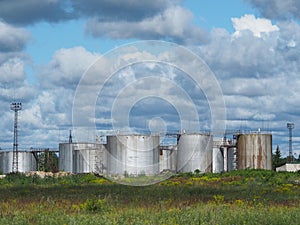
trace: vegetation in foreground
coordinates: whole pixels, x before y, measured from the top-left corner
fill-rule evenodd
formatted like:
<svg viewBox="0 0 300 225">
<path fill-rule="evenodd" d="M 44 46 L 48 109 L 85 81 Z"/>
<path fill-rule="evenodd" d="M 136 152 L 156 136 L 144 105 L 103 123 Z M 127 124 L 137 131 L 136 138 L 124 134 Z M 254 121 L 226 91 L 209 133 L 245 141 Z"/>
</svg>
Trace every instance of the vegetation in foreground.
<svg viewBox="0 0 300 225">
<path fill-rule="evenodd" d="M 85 175 L 75 175 L 56 178 L 52 177 L 40 178 L 36 176 L 27 177 L 20 174 L 12 174 L 0 180 L 0 224 L 142 224 L 251 224 L 300 224 L 300 173 L 294 173 L 257 170 L 246 170 L 220 174 L 201 174 L 193 173 L 181 174 L 174 176 L 169 179 L 154 185 L 141 187 L 120 185 L 91 174 Z"/>
</svg>

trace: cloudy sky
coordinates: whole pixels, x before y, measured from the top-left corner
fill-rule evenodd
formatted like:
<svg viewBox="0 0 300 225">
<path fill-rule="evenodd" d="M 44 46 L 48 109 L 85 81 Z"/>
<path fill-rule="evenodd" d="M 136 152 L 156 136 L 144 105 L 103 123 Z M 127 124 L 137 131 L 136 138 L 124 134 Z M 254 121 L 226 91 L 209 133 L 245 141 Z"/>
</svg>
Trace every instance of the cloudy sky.
<svg viewBox="0 0 300 225">
<path fill-rule="evenodd" d="M 46 147 L 57 148 L 59 142 L 67 140 L 69 129 L 82 131 L 73 136 L 77 140 L 93 141 L 96 135 L 102 135 L 107 131 L 136 132 L 173 131 L 185 129 L 192 132 L 211 130 L 216 118 L 223 118 L 220 112 L 226 111 L 226 130 L 263 130 L 272 132 L 274 149 L 278 143 L 284 155 L 288 152 L 288 133 L 286 122 L 295 122 L 294 137 L 294 153 L 300 153 L 300 57 L 300 2 L 296 0 L 211 0 L 207 1 L 185 0 L 154 0 L 150 1 L 130 0 L 125 1 L 109 0 L 25 0 L 1 0 L 0 5 L 0 111 L 1 117 L 0 148 L 5 149 L 12 149 L 13 133 L 13 113 L 10 109 L 10 102 L 22 102 L 23 108 L 19 116 L 19 141 L 20 149 L 28 149 L 32 147 Z M 149 44 L 140 44 L 152 40 L 164 42 L 153 47 Z"/>
</svg>

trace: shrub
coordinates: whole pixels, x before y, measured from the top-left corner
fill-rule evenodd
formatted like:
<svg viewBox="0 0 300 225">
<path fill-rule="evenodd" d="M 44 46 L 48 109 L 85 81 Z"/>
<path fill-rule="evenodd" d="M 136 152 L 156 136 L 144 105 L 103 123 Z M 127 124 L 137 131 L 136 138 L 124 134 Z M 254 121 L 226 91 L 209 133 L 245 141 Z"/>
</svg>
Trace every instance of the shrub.
<svg viewBox="0 0 300 225">
<path fill-rule="evenodd" d="M 108 204 L 106 199 L 88 199 L 82 204 L 80 204 L 80 209 L 82 209 L 89 212 L 105 212 L 109 210 Z"/>
</svg>

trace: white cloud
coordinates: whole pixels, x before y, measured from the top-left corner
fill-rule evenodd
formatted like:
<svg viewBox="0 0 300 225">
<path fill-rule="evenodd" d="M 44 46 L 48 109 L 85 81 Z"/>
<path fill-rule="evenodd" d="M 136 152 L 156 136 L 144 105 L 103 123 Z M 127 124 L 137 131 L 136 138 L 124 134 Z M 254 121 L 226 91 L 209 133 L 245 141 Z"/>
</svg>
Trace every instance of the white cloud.
<svg viewBox="0 0 300 225">
<path fill-rule="evenodd" d="M 245 0 L 248 2 L 258 9 L 258 10 L 264 17 L 272 19 L 289 19 L 294 17 L 299 19 L 299 16 L 300 2 L 297 0 L 251 0 Z"/>
<path fill-rule="evenodd" d="M 263 120 L 268 121 L 268 120 L 270 121 L 275 119 L 276 117 L 276 115 L 272 113 L 258 113 L 254 115 L 253 118 L 253 119 L 258 120 Z"/>
<path fill-rule="evenodd" d="M 88 21 L 86 27 L 86 32 L 95 37 L 103 37 L 117 39 L 163 39 L 170 40 L 175 42 L 192 44 L 205 42 L 207 39 L 207 33 L 199 27 L 192 24 L 193 15 L 190 11 L 179 6 L 174 6 L 166 9 L 163 13 L 154 15 L 153 17 L 146 18 L 142 20 L 134 21 L 99 21 L 97 17 L 94 18 Z"/>
<path fill-rule="evenodd" d="M 75 48 L 63 49 L 57 50 L 53 56 L 52 60 L 45 66 L 40 69 L 40 79 L 43 86 L 59 86 L 70 87 L 74 89 L 83 75 L 86 70 L 92 65 L 99 56 L 99 55 L 88 51 L 82 47 L 73 47 Z"/>
<path fill-rule="evenodd" d="M 275 25 L 272 25 L 272 23 L 270 20 L 262 18 L 257 18 L 253 15 L 244 15 L 243 17 L 239 18 L 231 18 L 234 28 L 236 31 L 234 35 L 236 36 L 240 36 L 242 31 L 251 31 L 255 37 L 260 37 L 264 34 L 268 34 L 271 32 L 279 31 L 279 27 Z"/>
<path fill-rule="evenodd" d="M 0 65 L 0 75 L 1 73 L 0 80 L 0 85 L 6 83 L 4 84 L 15 82 L 19 83 L 21 80 L 22 84 L 25 78 L 25 73 L 24 68 L 25 66 L 23 61 L 18 58 L 12 58 Z"/>
<path fill-rule="evenodd" d="M 30 36 L 29 32 L 22 28 L 17 28 L 5 23 L 0 19 L 0 52 L 14 52 L 23 50 L 30 37 Z"/>
</svg>

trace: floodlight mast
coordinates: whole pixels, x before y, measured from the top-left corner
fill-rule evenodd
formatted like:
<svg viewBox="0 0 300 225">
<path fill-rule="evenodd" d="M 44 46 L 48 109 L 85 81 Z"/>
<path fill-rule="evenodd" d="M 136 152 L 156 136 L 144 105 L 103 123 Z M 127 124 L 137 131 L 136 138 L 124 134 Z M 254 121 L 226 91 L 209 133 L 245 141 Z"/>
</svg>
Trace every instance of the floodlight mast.
<svg viewBox="0 0 300 225">
<path fill-rule="evenodd" d="M 13 156 L 12 171 L 13 173 L 17 173 L 18 171 L 18 110 L 19 112 L 22 108 L 22 103 L 18 102 L 14 102 L 12 103 L 11 104 L 10 109 L 15 112 L 14 119 L 14 134 L 13 151 Z"/>
<path fill-rule="evenodd" d="M 287 127 L 289 130 L 289 161 L 291 162 L 293 161 L 293 157 L 292 142 L 292 130 L 294 127 L 294 123 L 287 123 Z"/>
</svg>

